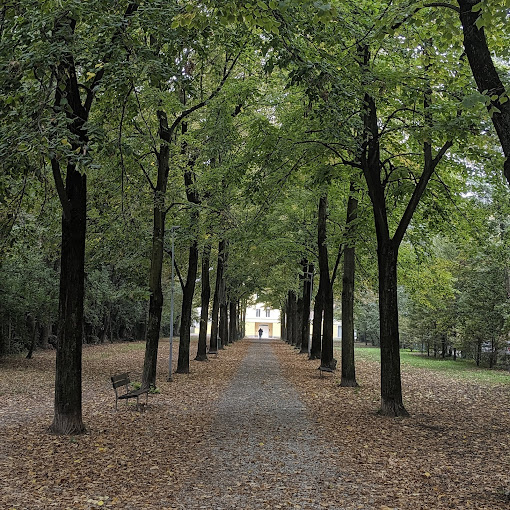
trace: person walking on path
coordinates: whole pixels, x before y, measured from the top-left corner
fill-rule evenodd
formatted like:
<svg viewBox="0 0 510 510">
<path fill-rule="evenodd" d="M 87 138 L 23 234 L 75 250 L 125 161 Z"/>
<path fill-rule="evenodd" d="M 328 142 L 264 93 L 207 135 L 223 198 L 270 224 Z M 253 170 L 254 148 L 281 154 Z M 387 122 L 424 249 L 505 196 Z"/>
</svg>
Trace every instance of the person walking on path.
<svg viewBox="0 0 510 510">
<path fill-rule="evenodd" d="M 261 327 L 258 331 L 259 340 L 260 339 L 262 338 L 263 331 Z"/>
</svg>

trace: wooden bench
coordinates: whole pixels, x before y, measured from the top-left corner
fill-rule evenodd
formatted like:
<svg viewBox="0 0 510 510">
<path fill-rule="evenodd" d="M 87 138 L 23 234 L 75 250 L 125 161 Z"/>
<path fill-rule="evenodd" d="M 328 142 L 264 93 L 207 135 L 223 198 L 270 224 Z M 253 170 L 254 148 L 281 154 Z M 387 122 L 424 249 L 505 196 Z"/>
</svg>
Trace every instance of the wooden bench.
<svg viewBox="0 0 510 510">
<path fill-rule="evenodd" d="M 318 368 L 320 372 L 320 378 L 324 377 L 323 376 L 323 372 L 330 373 L 334 373 L 335 370 L 330 367 L 320 365 Z"/>
<path fill-rule="evenodd" d="M 123 373 L 112 376 L 111 379 L 116 398 L 115 409 L 118 410 L 118 400 L 126 400 L 126 402 L 131 398 L 136 398 L 137 402 L 137 409 L 141 409 L 141 405 L 139 400 L 141 395 L 146 394 L 146 401 L 145 406 L 148 402 L 148 397 L 149 389 L 142 389 L 144 388 L 136 389 L 131 389 L 130 386 L 131 382 L 129 377 L 129 373 Z M 118 389 L 122 387 L 126 388 L 124 393 L 120 393 Z"/>
</svg>

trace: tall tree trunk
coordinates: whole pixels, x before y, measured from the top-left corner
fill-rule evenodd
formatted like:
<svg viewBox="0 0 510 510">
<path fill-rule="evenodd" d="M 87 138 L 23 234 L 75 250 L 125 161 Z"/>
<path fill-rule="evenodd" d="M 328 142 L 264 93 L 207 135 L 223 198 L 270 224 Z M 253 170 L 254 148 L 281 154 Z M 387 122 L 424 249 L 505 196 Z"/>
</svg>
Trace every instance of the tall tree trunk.
<svg viewBox="0 0 510 510">
<path fill-rule="evenodd" d="M 388 240 L 378 245 L 379 293 L 381 362 L 381 414 L 389 416 L 407 416 L 408 414 L 403 405 L 401 385 L 399 332 L 397 294 L 397 270 L 398 248 L 392 240 Z"/>
<path fill-rule="evenodd" d="M 355 228 L 354 223 L 357 218 L 357 213 L 358 201 L 354 195 L 355 191 L 353 183 L 351 181 L 350 190 L 350 195 L 348 201 L 346 226 L 347 238 L 344 248 L 344 261 L 342 295 L 342 349 L 341 366 L 342 372 L 340 385 L 344 387 L 358 387 L 355 372 L 354 345 L 354 298 L 355 276 L 355 247 L 354 232 Z"/>
<path fill-rule="evenodd" d="M 458 0 L 460 11 L 460 18 L 463 30 L 465 51 L 476 83 L 480 93 L 485 93 L 488 97 L 495 96 L 496 100 L 491 99 L 488 108 L 506 159 L 504 165 L 504 174 L 510 186 L 510 101 L 508 101 L 508 94 L 494 65 L 483 27 L 478 28 L 476 23 L 481 14 L 481 10 L 473 12 L 473 7 L 480 4 L 482 0 Z"/>
<path fill-rule="evenodd" d="M 188 269 L 186 281 L 183 291 L 181 314 L 180 335 L 178 360 L 176 373 L 189 373 L 190 343 L 190 333 L 192 314 L 193 300 L 196 278 L 198 270 L 198 245 L 195 239 L 189 249 L 188 265 Z"/>
<path fill-rule="evenodd" d="M 201 287 L 201 308 L 200 325 L 198 345 L 197 354 L 195 358 L 196 361 L 203 361 L 207 360 L 207 331 L 209 311 L 209 304 L 211 291 L 209 274 L 211 245 L 205 245 L 202 256 Z"/>
<path fill-rule="evenodd" d="M 296 349 L 301 350 L 302 339 L 303 317 L 303 310 L 304 306 L 302 292 L 298 297 L 297 301 L 296 314 L 296 326 L 295 341 L 295 345 Z"/>
<path fill-rule="evenodd" d="M 291 300 L 292 298 L 291 291 L 288 291 L 287 296 L 285 303 L 286 326 L 286 337 L 285 339 L 286 343 L 291 344 L 292 342 L 292 328 L 291 305 Z"/>
<path fill-rule="evenodd" d="M 62 237 L 59 306 L 59 321 L 56 360 L 54 416 L 50 431 L 57 434 L 80 434 L 86 430 L 82 418 L 82 365 L 84 278 L 86 220 L 86 176 L 79 173 L 72 165 L 68 163 L 66 181 L 66 193 L 69 207 L 68 216 L 62 217 Z"/>
<path fill-rule="evenodd" d="M 327 191 L 321 195 L 319 202 L 318 225 L 318 244 L 319 256 L 320 288 L 323 292 L 323 313 L 324 311 L 322 338 L 321 361 L 321 366 L 336 369 L 336 361 L 333 355 L 333 292 L 329 269 L 326 226 L 328 201 L 327 196 Z"/>
<path fill-rule="evenodd" d="M 243 339 L 246 335 L 246 320 L 247 306 L 247 302 L 244 298 L 242 302 L 241 321 L 240 328 L 241 333 L 240 335 Z"/>
<path fill-rule="evenodd" d="M 322 326 L 323 304 L 323 291 L 319 283 L 318 291 L 317 291 L 314 304 L 313 320 L 312 325 L 312 338 L 311 349 L 309 359 L 313 360 L 317 359 L 321 359 Z"/>
<path fill-rule="evenodd" d="M 287 315 L 288 319 L 287 323 L 288 337 L 288 343 L 291 345 L 295 345 L 296 339 L 297 322 L 296 319 L 297 299 L 294 291 L 289 291 L 288 296 L 288 310 Z"/>
<path fill-rule="evenodd" d="M 213 299 L 210 344 L 210 351 L 217 352 L 218 348 L 219 311 L 220 303 L 221 284 L 223 277 L 223 265 L 225 246 L 225 241 L 221 240 L 219 243 L 218 250 L 217 269 L 216 274 L 215 289 Z"/>
<path fill-rule="evenodd" d="M 220 310 L 219 333 L 220 340 L 219 343 L 219 348 L 221 349 L 229 343 L 229 326 L 228 311 L 229 305 L 228 300 L 226 280 L 225 275 L 228 258 L 228 242 L 225 242 L 225 247 L 223 259 L 223 266 L 220 297 Z"/>
<path fill-rule="evenodd" d="M 287 340 L 287 336 L 286 315 L 286 308 L 284 305 L 280 311 L 281 334 L 281 339 L 285 341 Z"/>
<path fill-rule="evenodd" d="M 169 147 L 167 143 L 161 144 L 159 153 L 157 154 L 158 170 L 157 184 L 153 196 L 153 230 L 150 273 L 149 280 L 149 289 L 150 293 L 149 310 L 143 371 L 142 378 L 142 387 L 147 388 L 156 387 L 156 375 L 158 348 L 159 343 L 163 297 L 161 281 L 163 262 L 166 212 L 165 211 L 165 197 L 167 186 L 169 167 Z M 160 137 L 165 140 L 165 134 L 168 129 L 166 113 L 159 111 L 158 116 L 160 124 Z"/>
<path fill-rule="evenodd" d="M 328 368 L 336 369 L 337 361 L 333 355 L 333 324 L 334 320 L 333 307 L 333 290 L 330 284 L 326 290 L 324 308 L 323 331 L 321 359 L 321 366 L 330 367 Z"/>
<path fill-rule="evenodd" d="M 237 340 L 237 316 L 238 318 L 237 309 L 237 303 L 235 300 L 231 300 L 229 304 L 229 319 L 230 317 L 229 326 L 229 342 L 232 343 Z"/>
<path fill-rule="evenodd" d="M 220 303 L 219 331 L 219 336 L 218 345 L 221 350 L 229 343 L 229 330 L 228 323 L 229 325 L 228 312 L 228 304 L 225 297 L 222 297 Z M 222 290 L 222 295 L 225 296 L 225 291 L 224 286 Z"/>
<path fill-rule="evenodd" d="M 304 353 L 308 354 L 310 334 L 310 309 L 312 286 L 312 282 L 314 266 L 305 260 L 303 262 L 303 268 L 305 275 L 303 282 L 303 305 L 302 318 L 301 341 L 301 348 L 300 353 Z"/>
<path fill-rule="evenodd" d="M 37 340 L 37 333 L 38 333 L 36 320 L 33 314 L 29 314 L 26 321 L 29 328 L 30 334 L 30 342 L 27 355 L 26 354 L 26 359 L 32 359 L 36 346 Z"/>
</svg>

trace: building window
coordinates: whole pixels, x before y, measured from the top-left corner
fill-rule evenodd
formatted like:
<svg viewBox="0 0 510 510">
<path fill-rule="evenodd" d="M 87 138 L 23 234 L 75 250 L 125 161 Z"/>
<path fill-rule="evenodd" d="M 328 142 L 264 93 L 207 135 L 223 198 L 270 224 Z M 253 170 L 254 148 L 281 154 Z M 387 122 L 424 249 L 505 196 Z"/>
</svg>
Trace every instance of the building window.
<svg viewBox="0 0 510 510">
<path fill-rule="evenodd" d="M 270 317 L 270 309 L 268 308 L 266 308 L 265 312 L 265 316 L 268 317 Z"/>
<path fill-rule="evenodd" d="M 261 315 L 261 311 L 260 309 L 256 309 L 256 317 L 260 317 Z"/>
</svg>

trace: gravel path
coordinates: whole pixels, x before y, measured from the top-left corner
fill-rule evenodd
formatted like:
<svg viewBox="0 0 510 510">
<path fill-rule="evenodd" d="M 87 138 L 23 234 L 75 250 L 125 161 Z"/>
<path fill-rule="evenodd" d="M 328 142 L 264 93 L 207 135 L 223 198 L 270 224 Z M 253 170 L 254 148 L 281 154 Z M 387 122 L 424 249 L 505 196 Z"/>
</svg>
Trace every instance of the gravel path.
<svg viewBox="0 0 510 510">
<path fill-rule="evenodd" d="M 216 417 L 206 446 L 201 454 L 201 462 L 194 473 L 190 473 L 191 482 L 179 499 L 179 507 L 187 510 L 204 508 L 209 510 L 288 508 L 317 509 L 321 508 L 338 509 L 346 507 L 335 506 L 335 502 L 325 500 L 322 490 L 335 486 L 337 475 L 330 472 L 320 453 L 326 447 L 314 432 L 314 425 L 307 416 L 306 409 L 294 388 L 282 376 L 278 361 L 272 349 L 273 340 L 246 339 L 250 346 L 237 374 L 218 403 Z"/>
</svg>

